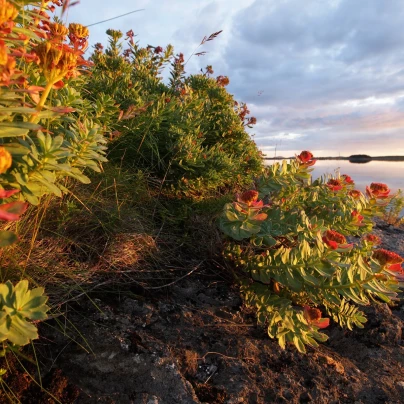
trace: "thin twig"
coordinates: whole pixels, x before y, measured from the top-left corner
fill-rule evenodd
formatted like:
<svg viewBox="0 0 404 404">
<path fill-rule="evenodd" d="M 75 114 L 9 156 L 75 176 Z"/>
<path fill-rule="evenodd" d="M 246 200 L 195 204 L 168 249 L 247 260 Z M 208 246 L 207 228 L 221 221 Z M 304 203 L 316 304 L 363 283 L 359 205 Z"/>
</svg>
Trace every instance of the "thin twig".
<svg viewBox="0 0 404 404">
<path fill-rule="evenodd" d="M 161 286 L 151 287 L 143 287 L 144 289 L 149 290 L 153 290 L 160 289 L 171 286 L 176 283 L 180 281 L 190 275 L 200 267 L 204 261 L 205 260 L 203 260 L 189 272 L 183 276 L 167 284 Z"/>
</svg>

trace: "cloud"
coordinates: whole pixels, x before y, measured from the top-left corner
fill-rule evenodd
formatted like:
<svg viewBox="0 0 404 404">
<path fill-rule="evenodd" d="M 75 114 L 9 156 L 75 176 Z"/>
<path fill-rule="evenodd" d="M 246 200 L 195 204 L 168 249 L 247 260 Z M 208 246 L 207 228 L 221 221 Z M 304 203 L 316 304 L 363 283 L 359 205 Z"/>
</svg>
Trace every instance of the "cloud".
<svg viewBox="0 0 404 404">
<path fill-rule="evenodd" d="M 223 29 L 223 33 L 215 40 L 197 49 L 209 52 L 203 57 L 192 57 L 186 67 L 187 73 L 195 73 L 211 63 L 216 73 L 230 76 L 229 90 L 238 100 L 247 102 L 252 115 L 257 117 L 258 123 L 251 132 L 260 147 L 267 148 L 275 147 L 275 143 L 285 150 L 313 149 L 326 154 L 339 152 L 349 154 L 364 150 L 371 154 L 404 154 L 404 137 L 401 130 L 404 126 L 404 54 L 402 47 L 404 40 L 404 9 L 402 0 L 369 0 L 364 1 L 341 0 L 213 0 L 202 2 L 198 0 L 139 0 L 135 4 L 125 0 L 113 5 L 93 0 L 86 0 L 82 5 L 72 8 L 69 16 L 71 21 L 90 23 L 122 14 L 136 8 L 146 8 L 142 12 L 91 28 L 92 42 L 105 41 L 105 29 L 110 27 L 126 31 L 133 28 L 141 45 L 160 45 L 173 44 L 177 52 L 183 52 L 186 58 L 194 51 L 204 36 Z"/>
<path fill-rule="evenodd" d="M 284 138 L 282 148 L 292 148 L 303 145 L 305 149 L 333 151 L 337 148 L 350 153 L 365 148 L 371 152 L 404 152 L 404 137 L 399 129 L 404 127 L 404 80 L 402 44 L 404 40 L 404 32 L 401 28 L 404 22 L 404 9 L 400 0 L 385 1 L 369 0 L 365 3 L 346 0 L 324 2 L 315 0 L 306 0 L 303 8 L 301 0 L 288 0 L 268 2 L 257 0 L 245 10 L 234 17 L 232 28 L 233 39 L 226 48 L 225 55 L 231 79 L 230 89 L 241 99 L 247 101 L 253 114 L 259 119 L 255 131 L 258 145 L 265 147 L 284 132 L 303 134 L 299 139 Z"/>
</svg>

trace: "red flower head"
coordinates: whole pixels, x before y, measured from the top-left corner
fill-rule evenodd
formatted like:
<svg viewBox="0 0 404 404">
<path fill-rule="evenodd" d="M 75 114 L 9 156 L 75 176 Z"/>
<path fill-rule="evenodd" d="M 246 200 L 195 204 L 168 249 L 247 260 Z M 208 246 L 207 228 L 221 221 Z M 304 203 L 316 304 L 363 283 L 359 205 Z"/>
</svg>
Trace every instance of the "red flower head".
<svg viewBox="0 0 404 404">
<path fill-rule="evenodd" d="M 381 240 L 380 237 L 377 236 L 372 234 L 368 234 L 363 237 L 363 240 L 374 245 L 378 245 L 381 244 Z"/>
<path fill-rule="evenodd" d="M 353 245 L 354 244 L 347 244 L 347 241 L 345 237 L 341 234 L 335 231 L 331 230 L 326 230 L 322 238 L 324 243 L 328 245 L 331 249 L 342 251 L 346 251 L 351 249 Z"/>
<path fill-rule="evenodd" d="M 163 52 L 163 48 L 161 46 L 157 46 L 154 50 L 154 53 L 158 54 L 162 52 Z"/>
<path fill-rule="evenodd" d="M 135 35 L 132 29 L 126 32 L 126 36 L 129 38 L 133 38 Z"/>
<path fill-rule="evenodd" d="M 309 151 L 302 151 L 297 157 L 302 163 L 306 163 L 313 159 L 313 154 Z"/>
<path fill-rule="evenodd" d="M 350 190 L 348 193 L 351 197 L 355 199 L 359 199 L 362 195 L 362 193 L 358 190 Z"/>
<path fill-rule="evenodd" d="M 257 202 L 259 194 L 258 193 L 256 190 L 250 190 L 242 193 L 237 199 L 238 201 L 243 203 L 249 206 L 251 206 Z"/>
<path fill-rule="evenodd" d="M 328 318 L 322 318 L 322 314 L 320 310 L 316 308 L 312 308 L 308 306 L 306 306 L 305 305 L 303 314 L 308 324 L 313 325 L 322 329 L 328 327 L 330 323 L 330 319 Z"/>
<path fill-rule="evenodd" d="M 247 126 L 248 125 L 255 125 L 257 123 L 257 119 L 254 117 L 250 117 L 248 120 Z"/>
<path fill-rule="evenodd" d="M 341 180 L 337 179 L 330 179 L 327 183 L 327 185 L 331 191 L 337 192 L 338 191 L 342 189 L 343 187 Z"/>
<path fill-rule="evenodd" d="M 251 219 L 261 221 L 267 219 L 267 213 L 259 213 L 260 209 L 270 205 L 264 205 L 262 200 L 258 201 L 258 197 L 259 195 L 257 191 L 253 190 L 250 190 L 245 192 L 240 195 L 237 195 L 237 202 L 234 202 L 235 209 L 240 212 L 252 214 Z"/>
<path fill-rule="evenodd" d="M 400 272 L 402 271 L 402 269 L 401 265 L 404 261 L 402 257 L 395 253 L 384 249 L 378 249 L 373 252 L 373 258 L 377 260 L 381 266 L 385 266 L 388 270 Z"/>
<path fill-rule="evenodd" d="M 369 197 L 374 198 L 384 199 L 388 197 L 390 190 L 386 184 L 382 183 L 371 183 L 370 187 L 366 187 L 366 192 Z"/>
<path fill-rule="evenodd" d="M 98 44 L 97 42 L 94 46 L 95 50 L 96 51 L 101 53 L 104 48 L 102 44 L 98 42 Z"/>
<path fill-rule="evenodd" d="M 361 215 L 360 215 L 358 211 L 354 210 L 351 214 L 352 220 L 353 218 L 353 222 L 352 224 L 359 226 L 363 226 L 362 221 L 365 218 Z"/>
<path fill-rule="evenodd" d="M 223 87 L 227 86 L 230 82 L 228 77 L 220 75 L 216 79 L 217 84 L 222 87 Z"/>
<path fill-rule="evenodd" d="M 309 151 L 303 151 L 298 155 L 296 155 L 296 158 L 301 165 L 310 166 L 314 165 L 316 161 L 317 160 L 313 159 L 313 154 Z"/>
<path fill-rule="evenodd" d="M 350 176 L 346 174 L 342 174 L 344 175 L 341 175 L 341 180 L 346 184 L 354 184 L 354 182 Z"/>
</svg>

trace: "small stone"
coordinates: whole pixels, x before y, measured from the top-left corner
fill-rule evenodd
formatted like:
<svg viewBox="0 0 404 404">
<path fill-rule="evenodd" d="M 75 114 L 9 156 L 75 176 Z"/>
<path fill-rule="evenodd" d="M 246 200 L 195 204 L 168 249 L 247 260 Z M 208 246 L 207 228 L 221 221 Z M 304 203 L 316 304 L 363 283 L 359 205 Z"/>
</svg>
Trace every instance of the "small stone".
<svg viewBox="0 0 404 404">
<path fill-rule="evenodd" d="M 311 401 L 312 401 L 312 397 L 309 392 L 304 392 L 300 395 L 300 398 L 299 399 L 301 403 L 307 403 Z"/>
<path fill-rule="evenodd" d="M 118 353 L 116 352 L 112 352 L 108 357 L 109 360 L 113 359 Z"/>
<path fill-rule="evenodd" d="M 215 373 L 217 370 L 218 369 L 217 366 L 213 365 L 211 365 L 208 370 L 208 373 L 211 374 Z"/>
<path fill-rule="evenodd" d="M 345 369 L 343 365 L 339 362 L 328 356 L 325 357 L 325 358 L 328 365 L 330 365 L 334 366 L 336 371 L 341 374 L 343 374 L 345 373 Z"/>
<path fill-rule="evenodd" d="M 291 390 L 285 390 L 283 393 L 283 397 L 288 400 L 291 400 L 293 398 L 293 394 L 289 391 Z"/>
<path fill-rule="evenodd" d="M 399 381 L 396 383 L 399 388 L 404 390 L 404 381 Z"/>
<path fill-rule="evenodd" d="M 159 404 L 159 401 L 157 397 L 156 396 L 152 396 L 148 399 L 147 404 Z"/>
</svg>

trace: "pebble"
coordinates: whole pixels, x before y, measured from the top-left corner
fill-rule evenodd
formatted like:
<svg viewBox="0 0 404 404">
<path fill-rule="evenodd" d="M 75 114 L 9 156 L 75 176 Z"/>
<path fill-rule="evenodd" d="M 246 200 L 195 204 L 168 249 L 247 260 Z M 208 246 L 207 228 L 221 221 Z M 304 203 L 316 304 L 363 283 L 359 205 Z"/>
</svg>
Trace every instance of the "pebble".
<svg viewBox="0 0 404 404">
<path fill-rule="evenodd" d="M 152 396 L 152 397 L 148 399 L 147 404 L 159 404 L 159 401 L 157 397 L 156 396 Z"/>
<path fill-rule="evenodd" d="M 404 390 L 404 381 L 399 381 L 396 383 L 398 387 Z"/>
</svg>

